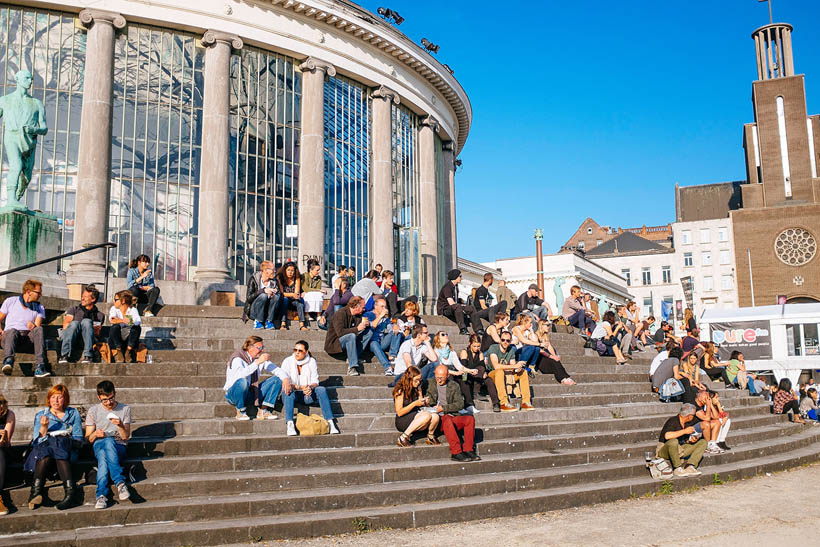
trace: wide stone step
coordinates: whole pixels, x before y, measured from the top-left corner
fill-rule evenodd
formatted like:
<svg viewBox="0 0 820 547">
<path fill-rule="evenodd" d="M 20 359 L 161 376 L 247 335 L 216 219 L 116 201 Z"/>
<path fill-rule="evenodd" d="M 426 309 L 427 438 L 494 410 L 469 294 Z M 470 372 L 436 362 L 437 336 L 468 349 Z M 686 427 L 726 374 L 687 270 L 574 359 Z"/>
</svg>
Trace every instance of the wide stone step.
<svg viewBox="0 0 820 547">
<path fill-rule="evenodd" d="M 303 520 L 324 520 L 323 512 L 358 509 L 367 511 L 378 507 L 405 510 L 417 503 L 429 507 L 458 501 L 462 507 L 476 505 L 476 501 L 486 502 L 488 497 L 497 497 L 490 506 L 505 505 L 521 494 L 546 496 L 553 490 L 582 491 L 597 482 L 625 480 L 629 490 L 634 482 L 657 488 L 657 483 L 647 480 L 640 456 L 623 447 L 624 457 L 615 463 L 605 456 L 600 461 L 593 456 L 581 465 L 567 466 L 560 469 L 523 467 L 493 474 L 462 474 L 474 466 L 491 466 L 496 458 L 488 454 L 485 462 L 461 464 L 438 461 L 419 469 L 425 480 L 406 480 L 406 469 L 399 468 L 379 479 L 378 472 L 372 475 L 378 484 L 355 484 L 321 488 L 305 485 L 307 490 L 252 492 L 238 496 L 222 495 L 216 505 L 210 496 L 191 496 L 181 500 L 169 499 L 137 505 L 120 504 L 102 513 L 85 506 L 61 514 L 50 508 L 39 509 L 43 514 L 48 514 L 51 530 L 72 529 L 94 526 L 128 526 L 124 529 L 130 545 L 142 545 L 148 538 L 140 533 L 141 528 L 177 526 L 182 522 L 197 523 L 208 527 L 216 519 L 252 518 L 255 522 L 261 517 L 301 516 Z M 817 454 L 817 432 L 800 432 L 791 437 L 779 437 L 756 442 L 755 446 L 739 445 L 732 452 L 706 459 L 703 466 L 725 472 L 746 467 L 745 463 L 753 459 L 759 466 L 761 459 L 782 460 L 785 451 L 799 452 L 791 458 L 811 457 Z M 31 529 L 35 515 L 22 511 L 9 516 L 8 532 L 22 534 Z M 178 539 L 152 534 L 150 540 L 161 544 L 176 543 Z M 470 512 L 459 514 L 488 516 L 482 503 Z M 211 535 L 204 542 L 199 535 L 187 538 L 199 544 L 216 543 Z M 248 486 L 256 480 L 253 473 L 241 478 Z M 1 540 L 35 538 L 7 536 Z M 149 524 L 160 519 L 175 523 Z M 689 483 L 698 482 L 694 477 L 680 482 Z M 542 511 L 553 507 L 541 504 Z"/>
</svg>

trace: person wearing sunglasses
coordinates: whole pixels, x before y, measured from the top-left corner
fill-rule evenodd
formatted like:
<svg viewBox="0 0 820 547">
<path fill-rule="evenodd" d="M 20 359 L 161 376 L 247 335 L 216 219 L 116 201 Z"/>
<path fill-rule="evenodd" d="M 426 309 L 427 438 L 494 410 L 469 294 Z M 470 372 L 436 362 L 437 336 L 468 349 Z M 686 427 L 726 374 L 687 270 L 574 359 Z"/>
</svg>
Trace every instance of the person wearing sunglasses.
<svg viewBox="0 0 820 547">
<path fill-rule="evenodd" d="M 524 367 L 525 363 L 516 360 L 515 351 L 511 346 L 512 337 L 511 333 L 505 331 L 500 336 L 500 343 L 492 345 L 487 352 L 488 373 L 495 383 L 499 398 L 501 412 L 515 412 L 519 409 L 509 404 L 506 386 L 506 375 L 511 374 L 519 388 L 522 400 L 521 411 L 535 410 L 531 403 L 531 399 L 528 375 Z"/>
<path fill-rule="evenodd" d="M 45 317 L 45 310 L 39 299 L 42 294 L 42 284 L 39 280 L 29 279 L 23 285 L 21 295 L 17 296 L 12 295 L 7 297 L 0 308 L 0 333 L 4 355 L 2 371 L 6 376 L 11 375 L 16 353 L 33 345 L 36 369 L 35 377 L 43 377 L 51 375 L 45 365 L 45 348 L 42 324 Z"/>
<path fill-rule="evenodd" d="M 226 393 L 226 400 L 236 408 L 236 419 L 242 421 L 251 420 L 246 411 L 247 407 L 258 403 L 260 407 L 256 418 L 260 420 L 279 418 L 272 411 L 283 387 L 290 389 L 290 379 L 283 369 L 271 363 L 269 353 L 263 353 L 264 347 L 263 340 L 257 336 L 249 336 L 245 341 L 240 349 L 236 350 L 228 360 L 226 372 L 226 381 L 223 387 Z M 259 378 L 262 371 L 270 372 L 274 375 L 260 383 Z"/>
<path fill-rule="evenodd" d="M 332 435 L 340 433 L 335 423 L 330 401 L 325 387 L 319 384 L 317 363 L 309 352 L 309 343 L 304 340 L 299 340 L 294 344 L 293 353 L 282 362 L 281 370 L 287 375 L 289 382 L 282 389 L 282 396 L 288 436 L 296 436 L 297 432 L 294 421 L 294 407 L 297 401 L 308 406 L 318 402 L 323 416 L 329 425 L 329 431 Z"/>
<path fill-rule="evenodd" d="M 434 336 L 433 343 L 433 348 L 438 357 L 438 363 L 446 366 L 451 377 L 451 381 L 455 382 L 461 390 L 462 395 L 464 399 L 464 408 L 459 414 L 476 414 L 480 412 L 475 408 L 471 383 L 467 382 L 466 378 L 478 375 L 478 370 L 473 368 L 467 368 L 461 363 L 456 351 L 454 351 L 449 341 L 449 334 L 444 331 L 440 331 Z"/>
</svg>

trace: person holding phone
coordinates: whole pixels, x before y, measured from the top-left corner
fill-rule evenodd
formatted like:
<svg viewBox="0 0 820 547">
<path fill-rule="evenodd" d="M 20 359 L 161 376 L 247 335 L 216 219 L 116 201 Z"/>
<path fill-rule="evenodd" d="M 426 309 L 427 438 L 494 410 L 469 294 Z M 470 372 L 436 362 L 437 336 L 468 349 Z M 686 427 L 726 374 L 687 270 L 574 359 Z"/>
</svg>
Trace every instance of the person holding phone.
<svg viewBox="0 0 820 547">
<path fill-rule="evenodd" d="M 104 509 L 108 506 L 109 480 L 114 484 L 120 501 L 129 500 L 130 494 L 126 485 L 121 462 L 125 456 L 127 443 L 131 435 L 131 411 L 130 406 L 117 402 L 114 383 L 104 380 L 96 385 L 97 398 L 101 401 L 89 409 L 85 423 L 85 437 L 92 446 L 97 462 L 95 509 Z"/>
<path fill-rule="evenodd" d="M 411 365 L 407 369 L 397 383 L 392 392 L 396 411 L 395 424 L 398 431 L 402 432 L 399 437 L 397 443 L 399 447 L 409 447 L 413 444 L 411 440 L 412 434 L 427 427 L 427 445 L 441 445 L 436 437 L 435 432 L 440 420 L 439 414 L 425 408 L 430 404 L 430 398 L 423 396 L 421 388 L 422 375 L 419 369 Z"/>
<path fill-rule="evenodd" d="M 144 303 L 142 314 L 146 317 L 153 317 L 157 311 L 157 301 L 160 294 L 160 289 L 156 286 L 152 271 L 150 258 L 146 254 L 141 254 L 131 261 L 127 273 L 127 289 L 136 299 L 138 306 Z"/>
</svg>

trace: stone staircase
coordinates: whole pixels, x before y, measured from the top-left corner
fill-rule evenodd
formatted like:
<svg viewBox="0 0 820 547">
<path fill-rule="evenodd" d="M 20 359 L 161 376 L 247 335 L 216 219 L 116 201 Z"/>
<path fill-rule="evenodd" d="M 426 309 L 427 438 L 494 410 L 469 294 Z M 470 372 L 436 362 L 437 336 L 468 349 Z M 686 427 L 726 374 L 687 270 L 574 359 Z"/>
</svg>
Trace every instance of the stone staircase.
<svg viewBox="0 0 820 547">
<path fill-rule="evenodd" d="M 0 519 L 0 545 L 210 545 L 332 534 L 384 527 L 399 528 L 537 512 L 639 496 L 660 489 L 644 469 L 644 452 L 653 451 L 660 427 L 679 405 L 658 403 L 647 382 L 650 355 L 638 353 L 631 365 L 617 366 L 613 359 L 587 354 L 578 336 L 554 334 L 553 342 L 578 386 L 557 385 L 553 377 L 537 374 L 532 383 L 534 412 L 493 414 L 488 402 L 478 401 L 477 438 L 481 461 L 463 464 L 450 461 L 447 445 L 397 448 L 390 390 L 378 364 L 368 363 L 364 376 L 346 377 L 346 365 L 323 353 L 324 331 L 255 331 L 240 322 L 238 308 L 168 306 L 156 317 L 145 320 L 144 337 L 154 361 L 149 364 L 53 365 L 55 376 L 40 379 L 24 376 L 16 366 L 13 377 L 0 376 L 0 387 L 18 418 L 5 499 L 18 509 Z M 50 503 L 32 512 L 26 506 L 28 490 L 23 484 L 18 455 L 31 437 L 33 417 L 50 386 L 62 382 L 70 388 L 72 405 L 83 411 L 96 402 L 95 385 L 104 378 L 115 381 L 119 400 L 131 405 L 134 422 L 127 458 L 133 476 L 132 501 L 116 502 L 106 510 L 94 510 L 93 456 L 86 446 L 75 469 L 83 487 L 84 505 L 62 513 Z M 290 353 L 295 339 L 307 339 L 319 364 L 320 382 L 327 387 L 342 434 L 313 437 L 285 437 L 283 420 L 238 422 L 223 396 L 224 368 L 230 352 L 250 334 L 262 335 L 275 363 Z M 724 480 L 739 479 L 820 459 L 819 428 L 790 424 L 784 417 L 772 415 L 766 401 L 715 385 L 734 422 L 728 442 L 734 450 L 704 459 L 702 477 L 674 479 L 676 489 L 713 482 L 715 473 Z M 447 330 L 455 347 L 465 347 L 466 341 L 446 319 L 429 317 L 430 331 Z M 49 483 L 51 500 L 62 499 L 61 483 Z"/>
</svg>

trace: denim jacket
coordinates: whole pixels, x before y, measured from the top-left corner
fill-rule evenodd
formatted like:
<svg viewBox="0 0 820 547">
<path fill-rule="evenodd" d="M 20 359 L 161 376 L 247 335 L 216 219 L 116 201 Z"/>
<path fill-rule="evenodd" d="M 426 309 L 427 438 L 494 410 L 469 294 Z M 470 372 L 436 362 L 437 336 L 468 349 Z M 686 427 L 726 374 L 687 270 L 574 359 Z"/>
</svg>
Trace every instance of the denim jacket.
<svg viewBox="0 0 820 547">
<path fill-rule="evenodd" d="M 45 441 L 47 437 L 40 437 L 39 431 L 40 429 L 40 420 L 41 416 L 45 415 L 49 418 L 48 432 L 69 429 L 71 430 L 71 437 L 75 440 L 82 441 L 84 437 L 83 435 L 82 420 L 79 412 L 72 407 L 68 407 L 65 411 L 64 418 L 61 420 L 50 411 L 50 408 L 45 408 L 39 411 L 34 418 L 33 441 L 36 443 Z"/>
<path fill-rule="evenodd" d="M 152 273 L 137 283 L 137 279 L 140 275 L 138 268 L 129 268 L 127 272 L 127 281 L 126 285 L 128 289 L 133 286 L 146 287 L 155 287 L 155 281 Z"/>
</svg>

